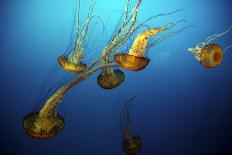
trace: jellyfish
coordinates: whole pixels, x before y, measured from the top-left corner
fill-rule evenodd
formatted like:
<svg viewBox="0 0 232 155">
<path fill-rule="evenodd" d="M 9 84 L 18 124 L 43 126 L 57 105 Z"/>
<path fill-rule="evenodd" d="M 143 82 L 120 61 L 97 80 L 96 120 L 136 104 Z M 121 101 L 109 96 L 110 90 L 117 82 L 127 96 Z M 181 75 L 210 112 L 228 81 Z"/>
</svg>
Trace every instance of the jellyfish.
<svg viewBox="0 0 232 155">
<path fill-rule="evenodd" d="M 122 68 L 134 71 L 139 71 L 145 69 L 148 64 L 149 64 L 150 60 L 147 56 L 146 50 L 148 46 L 149 39 L 164 31 L 168 30 L 173 27 L 177 24 L 184 21 L 185 20 L 181 20 L 175 23 L 170 23 L 166 25 L 156 28 L 150 28 L 143 32 L 139 34 L 138 35 L 134 41 L 128 53 L 119 53 L 114 55 L 115 60 L 118 64 Z M 156 45 L 163 40 L 173 35 L 182 31 L 187 28 L 191 27 L 192 26 L 188 26 L 176 32 L 172 32 L 167 34 L 163 36 L 159 39 L 152 43 L 149 47 Z"/>
<path fill-rule="evenodd" d="M 97 83 L 101 88 L 106 89 L 112 89 L 118 87 L 122 82 L 123 84 L 124 78 L 125 80 L 125 75 L 121 70 L 117 69 L 113 69 L 112 67 L 107 67 L 109 68 L 102 69 L 101 73 L 98 75 L 97 79 Z"/>
<path fill-rule="evenodd" d="M 224 50 L 224 53 L 228 51 L 228 50 L 232 48 L 232 45 L 228 45 Z"/>
<path fill-rule="evenodd" d="M 213 41 L 219 37 L 220 37 L 228 33 L 232 30 L 232 26 L 228 26 L 230 27 L 225 31 L 219 34 L 215 34 L 207 37 L 204 41 L 198 44 L 197 44 L 195 48 L 188 48 L 188 51 L 192 53 L 199 62 L 206 68 L 215 68 L 219 66 L 222 63 L 224 52 L 230 48 L 230 46 L 228 46 L 223 52 L 223 49 L 217 44 L 211 42 Z"/>
<path fill-rule="evenodd" d="M 70 61 L 70 60 L 63 56 L 60 56 L 58 59 L 58 61 L 60 65 L 65 71 L 73 73 L 80 73 L 84 71 L 87 67 L 88 66 L 80 61 L 78 63 L 77 61 L 74 63 Z"/>
<path fill-rule="evenodd" d="M 69 50 L 71 51 L 66 51 L 66 53 L 58 58 L 58 62 L 63 69 L 68 72 L 75 73 L 80 73 L 86 70 L 87 68 L 87 66 L 83 61 L 85 54 L 85 49 L 84 47 L 86 43 L 86 40 L 88 31 L 91 21 L 95 18 L 99 19 L 103 24 L 103 28 L 104 26 L 104 24 L 102 19 L 99 15 L 95 14 L 93 14 L 94 4 L 95 6 L 95 0 L 92 0 L 88 11 L 88 14 L 82 27 L 80 25 L 80 0 L 78 0 L 77 3 L 77 9 L 75 17 L 75 23 L 74 21 L 75 26 L 74 35 L 74 40 L 71 46 L 73 46 L 74 47 Z"/>
<path fill-rule="evenodd" d="M 60 115 L 58 114 L 56 106 L 50 103 L 57 103 L 61 101 L 62 95 L 59 95 L 68 88 L 66 87 L 68 86 L 64 87 L 63 87 L 60 89 L 49 98 L 46 102 L 45 106 L 38 112 L 32 112 L 27 115 L 23 118 L 23 125 L 25 132 L 29 135 L 34 138 L 41 138 L 46 139 L 54 137 L 57 134 L 63 129 L 65 125 L 64 118 Z"/>
<path fill-rule="evenodd" d="M 132 104 L 135 98 L 136 98 L 136 94 L 135 94 L 127 100 L 127 101 L 122 108 L 120 114 L 120 124 L 123 135 L 123 139 L 121 145 L 122 149 L 126 154 L 130 155 L 134 155 L 138 153 L 142 148 L 142 139 L 139 135 L 135 134 L 132 133 L 132 123 L 130 115 L 130 111 L 133 106 Z"/>
</svg>

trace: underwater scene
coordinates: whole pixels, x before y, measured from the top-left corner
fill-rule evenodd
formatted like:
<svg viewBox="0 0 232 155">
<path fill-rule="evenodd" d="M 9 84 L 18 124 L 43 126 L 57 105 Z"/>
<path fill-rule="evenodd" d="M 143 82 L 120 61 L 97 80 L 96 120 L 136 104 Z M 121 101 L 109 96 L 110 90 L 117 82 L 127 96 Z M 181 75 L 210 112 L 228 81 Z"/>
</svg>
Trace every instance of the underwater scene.
<svg viewBox="0 0 232 155">
<path fill-rule="evenodd" d="M 0 116 L 2 120 L 0 129 L 1 155 L 48 155 L 52 154 L 57 155 L 232 155 L 232 149 L 232 18 L 231 13 L 232 1 L 225 0 L 110 0 L 3 0 L 0 3 L 0 63 L 1 101 Z"/>
</svg>

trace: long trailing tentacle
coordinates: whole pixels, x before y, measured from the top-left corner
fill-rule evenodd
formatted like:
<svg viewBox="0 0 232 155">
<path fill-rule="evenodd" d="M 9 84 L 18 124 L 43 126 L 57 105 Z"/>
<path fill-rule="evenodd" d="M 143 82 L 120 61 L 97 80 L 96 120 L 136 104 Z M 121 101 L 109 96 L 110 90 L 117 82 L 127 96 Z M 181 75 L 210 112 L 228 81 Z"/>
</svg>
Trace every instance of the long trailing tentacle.
<svg viewBox="0 0 232 155">
<path fill-rule="evenodd" d="M 232 45 L 227 46 L 224 50 L 224 53 L 230 49 L 232 48 Z"/>
<path fill-rule="evenodd" d="M 110 43 L 114 44 L 114 47 L 120 39 L 118 38 L 122 38 L 123 33 L 128 32 L 131 28 L 132 27 L 133 27 L 136 22 L 138 11 L 138 9 L 140 5 L 142 0 L 137 0 L 136 4 L 130 16 L 126 22 L 125 21 L 122 27 L 121 27 L 112 39 L 112 42 Z"/>
<path fill-rule="evenodd" d="M 81 4 L 80 0 L 77 0 L 77 5 L 76 16 L 75 14 L 76 18 L 76 31 L 78 35 L 80 32 L 79 28 L 80 26 L 80 12 Z"/>
<path fill-rule="evenodd" d="M 88 24 L 86 28 L 85 27 L 85 31 L 84 35 L 82 39 L 84 41 L 85 40 L 87 35 L 87 31 L 91 21 L 95 18 L 98 18 L 100 23 L 102 24 L 103 28 L 103 34 L 105 31 L 105 23 L 103 18 L 98 14 L 93 14 L 88 21 L 88 23 L 86 24 Z"/>
<path fill-rule="evenodd" d="M 77 32 L 77 37 L 75 45 L 75 49 L 73 53 L 69 55 L 69 61 L 73 63 L 80 63 L 82 58 L 83 58 L 85 53 L 83 48 L 85 40 L 87 35 L 87 31 L 91 20 L 92 18 L 92 14 L 95 4 L 95 0 L 92 0 L 90 5 L 89 7 L 88 14 L 86 18 L 86 20 L 81 30 L 80 31 L 79 19 L 80 5 L 80 1 L 78 1 L 77 11 L 76 16 Z"/>
<path fill-rule="evenodd" d="M 133 106 L 133 104 L 132 104 L 137 95 L 137 92 L 135 92 L 135 94 L 129 98 L 123 106 L 120 114 L 120 121 L 122 132 L 125 132 L 123 133 L 127 135 L 125 136 L 129 136 L 129 135 L 131 131 L 132 123 L 130 115 L 130 111 Z"/>
<path fill-rule="evenodd" d="M 49 73 L 43 82 L 43 83 L 38 96 L 37 98 L 35 107 L 33 111 L 36 110 L 37 110 L 37 107 L 38 109 L 40 105 L 39 104 L 44 100 L 45 96 L 46 93 L 47 95 L 47 90 L 45 90 L 50 88 L 47 88 L 48 85 L 51 81 L 53 76 L 56 75 L 58 70 L 57 71 L 57 66 L 55 65 Z"/>
<path fill-rule="evenodd" d="M 232 25 L 230 25 L 228 29 L 225 31 L 221 33 L 212 35 L 206 38 L 204 42 L 205 42 L 206 45 L 210 43 L 214 40 L 217 39 L 217 38 L 222 36 L 228 33 L 232 30 Z"/>
<path fill-rule="evenodd" d="M 131 1 L 132 0 L 127 0 L 126 4 L 125 5 L 124 12 L 124 16 L 123 27 L 125 25 L 129 15 L 129 8 Z"/>
<path fill-rule="evenodd" d="M 76 43 L 76 37 L 77 39 L 79 34 L 78 30 L 79 32 L 78 27 L 80 26 L 76 26 L 80 24 L 77 24 L 77 19 L 79 19 L 78 14 L 79 10 L 78 12 L 79 8 L 78 10 L 79 7 L 77 5 L 74 15 L 73 22 L 71 30 L 71 36 L 68 44 L 64 54 L 65 57 L 68 57 L 69 53 L 75 49 Z M 77 4 L 79 1 L 81 0 L 77 0 Z"/>
<path fill-rule="evenodd" d="M 158 14 L 151 17 L 145 20 L 145 21 L 138 25 L 138 26 L 143 25 L 152 20 L 158 17 L 170 15 L 180 12 L 186 9 L 178 9 L 180 10 L 176 10 L 171 12 Z"/>
<path fill-rule="evenodd" d="M 80 36 L 81 42 L 85 42 L 84 41 L 87 35 L 87 32 L 90 22 L 94 16 L 92 15 L 93 13 L 93 11 L 95 4 L 96 1 L 94 0 L 92 0 L 88 13 L 88 15 L 85 23 L 81 31 L 81 38 Z"/>
<path fill-rule="evenodd" d="M 162 36 L 158 39 L 154 41 L 154 42 L 149 45 L 148 49 L 157 45 L 164 40 L 174 35 L 176 35 L 176 34 L 181 32 L 185 30 L 196 26 L 194 25 L 190 25 L 188 26 L 187 26 L 177 31 L 171 32 L 170 32 Z"/>
<path fill-rule="evenodd" d="M 95 37 L 90 36 L 92 37 L 88 37 L 84 43 L 84 47 L 85 51 L 88 51 L 85 54 L 85 56 L 87 56 L 91 54 L 91 57 L 87 58 L 87 59 L 91 60 L 95 57 L 96 57 L 97 54 L 99 54 L 98 49 L 97 51 L 95 46 L 97 42 L 98 43 L 102 41 L 94 40 L 94 43 L 92 42 L 94 38 Z M 98 14 L 94 14 L 91 19 L 92 21 L 95 17 L 97 20 L 94 24 L 90 24 L 93 25 L 93 30 L 91 30 L 91 33 L 95 32 L 96 29 L 99 29 L 97 26 L 99 23 L 102 25 L 102 34 L 103 34 L 102 36 L 106 38 L 105 35 L 106 37 L 106 33 L 105 33 L 106 31 L 105 22 L 103 18 L 99 15 Z M 89 47 L 86 46 L 89 45 Z M 97 31 L 100 32 L 99 30 Z M 91 45 L 90 43 L 91 41 Z"/>
<path fill-rule="evenodd" d="M 84 24 L 82 28 L 79 36 L 77 40 L 76 46 L 76 50 L 75 51 L 81 50 L 79 49 L 82 48 L 83 44 L 83 43 L 87 35 L 87 31 L 91 20 L 92 16 L 93 9 L 95 5 L 95 0 L 92 0 L 91 4 L 89 8 L 87 17 Z"/>
</svg>

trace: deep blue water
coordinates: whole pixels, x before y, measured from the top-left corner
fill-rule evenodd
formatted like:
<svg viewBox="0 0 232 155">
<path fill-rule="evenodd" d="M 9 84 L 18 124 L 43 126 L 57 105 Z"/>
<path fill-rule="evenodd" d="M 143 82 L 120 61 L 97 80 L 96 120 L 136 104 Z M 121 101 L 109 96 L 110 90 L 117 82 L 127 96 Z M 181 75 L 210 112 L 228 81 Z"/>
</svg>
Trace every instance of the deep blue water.
<svg viewBox="0 0 232 155">
<path fill-rule="evenodd" d="M 1 154 L 53 154 L 60 155 L 64 154 L 81 155 L 117 155 L 124 154 L 121 150 L 121 136 L 113 118 L 117 117 L 113 112 L 119 105 L 124 103 L 134 90 L 138 90 L 135 105 L 131 112 L 133 127 L 143 139 L 143 148 L 139 154 L 144 155 L 209 155 L 216 154 L 221 155 L 232 154 L 232 67 L 232 50 L 225 53 L 222 64 L 217 68 L 209 70 L 201 66 L 187 50 L 206 38 L 207 35 L 222 32 L 232 23 L 231 12 L 232 4 L 230 0 L 143 0 L 139 13 L 138 21 L 142 21 L 153 15 L 183 8 L 186 10 L 176 14 L 155 19 L 149 24 L 153 26 L 159 26 L 169 22 L 174 22 L 184 18 L 188 21 L 173 30 L 192 24 L 197 26 L 184 31 L 162 42 L 157 46 L 151 49 L 148 55 L 151 61 L 148 67 L 140 72 L 134 72 L 123 70 L 126 75 L 126 81 L 119 87 L 111 91 L 102 90 L 96 83 L 96 77 L 99 73 L 95 74 L 69 92 L 61 104 L 65 104 L 61 110 L 66 112 L 65 117 L 66 125 L 64 130 L 51 140 L 39 140 L 30 138 L 24 131 L 22 125 L 22 118 L 33 109 L 43 82 L 50 71 L 57 63 L 57 57 L 63 54 L 69 41 L 72 24 L 75 1 L 71 0 L 3 0 L 0 4 L 0 79 L 1 83 L 0 98 L 0 109 L 1 125 L 0 130 Z M 121 14 L 124 0 L 98 0 L 94 11 L 101 15 L 105 20 L 107 36 L 99 35 L 100 28 L 91 33 L 92 44 L 98 46 L 94 50 L 99 53 L 105 42 L 100 40 L 108 40 Z M 224 48 L 232 43 L 232 32 L 214 41 Z M 87 8 L 87 1 L 83 3 L 83 8 Z M 96 43 L 96 39 L 102 41 Z M 83 9 L 84 14 L 87 9 Z"/>
</svg>

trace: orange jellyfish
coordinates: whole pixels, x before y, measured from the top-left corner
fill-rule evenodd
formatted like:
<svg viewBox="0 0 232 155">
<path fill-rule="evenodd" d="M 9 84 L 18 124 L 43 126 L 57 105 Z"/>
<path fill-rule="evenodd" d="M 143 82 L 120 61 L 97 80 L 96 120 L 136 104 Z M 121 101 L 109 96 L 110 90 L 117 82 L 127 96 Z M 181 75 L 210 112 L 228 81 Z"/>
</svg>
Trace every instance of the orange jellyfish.
<svg viewBox="0 0 232 155">
<path fill-rule="evenodd" d="M 59 115 L 53 116 L 50 119 L 49 117 L 49 121 L 46 121 L 42 123 L 39 123 L 45 127 L 39 126 L 35 126 L 37 125 L 33 123 L 38 120 L 39 120 L 39 113 L 31 113 L 29 114 L 23 118 L 23 121 L 24 129 L 28 135 L 29 135 L 34 138 L 40 138 L 46 139 L 51 138 L 53 137 L 63 129 L 65 125 L 64 119 Z M 49 128 L 46 127 L 45 123 L 48 123 Z"/>
<path fill-rule="evenodd" d="M 34 112 L 30 113 L 23 118 L 23 126 L 25 130 L 28 135 L 34 138 L 41 138 L 45 139 L 54 137 L 57 134 L 63 129 L 65 125 L 64 118 L 58 114 L 56 106 L 57 105 L 51 104 L 55 102 L 57 103 L 61 102 L 61 98 L 63 97 L 62 93 L 68 89 L 68 86 L 64 86 L 52 95 L 46 102 L 44 107 L 38 112 Z"/>
<path fill-rule="evenodd" d="M 106 89 L 112 89 L 117 87 L 123 82 L 125 78 L 125 74 L 120 70 L 118 69 L 114 69 L 110 67 L 107 68 L 102 70 L 100 74 L 98 75 L 97 79 L 97 83 L 101 88 Z"/>
<path fill-rule="evenodd" d="M 200 62 L 204 67 L 209 68 L 214 68 L 220 65 L 222 61 L 223 57 L 223 52 L 220 46 L 216 44 L 209 44 L 205 46 L 202 50 L 200 56 Z"/>
<path fill-rule="evenodd" d="M 138 35 L 133 44 L 128 54 L 126 53 L 120 53 L 115 55 L 114 57 L 116 61 L 119 65 L 120 66 L 126 69 L 134 71 L 139 71 L 144 69 L 149 63 L 149 58 L 146 58 L 144 54 L 146 48 L 148 43 L 148 39 L 152 36 L 153 36 L 165 30 L 164 27 L 159 27 L 161 28 L 156 28 L 150 29 Z"/>
<path fill-rule="evenodd" d="M 227 30 L 219 34 L 215 34 L 206 38 L 205 41 L 202 42 L 195 46 L 197 47 L 193 48 L 188 48 L 188 51 L 192 53 L 199 62 L 206 68 L 215 68 L 219 66 L 222 62 L 224 53 L 228 48 L 225 48 L 224 52 L 223 49 L 217 44 L 211 42 L 219 37 L 220 37 L 226 34 L 231 31 L 232 27 L 231 25 Z"/>
<path fill-rule="evenodd" d="M 155 36 L 159 33 L 167 30 L 176 25 L 177 23 L 185 21 L 183 20 L 182 20 L 175 23 L 170 23 L 166 25 L 162 26 L 158 28 L 150 28 L 147 30 L 139 34 L 134 41 L 129 51 L 129 53 L 123 53 L 115 54 L 114 57 L 119 66 L 126 69 L 134 71 L 139 71 L 144 69 L 149 64 L 150 60 L 146 55 L 146 50 L 148 46 L 148 42 L 150 38 Z M 149 47 L 156 45 L 163 40 L 185 29 L 187 28 L 185 28 L 176 32 L 172 32 L 162 37 L 158 40 L 157 40 Z"/>
<path fill-rule="evenodd" d="M 78 0 L 77 3 L 77 9 L 75 17 L 74 25 L 74 33 L 72 37 L 74 37 L 73 42 L 71 46 L 74 46 L 62 56 L 58 57 L 58 62 L 63 69 L 64 70 L 68 72 L 75 73 L 80 73 L 86 70 L 87 69 L 87 65 L 83 62 L 84 57 L 86 53 L 84 46 L 86 45 L 87 35 L 88 37 L 88 32 L 91 21 L 95 18 L 99 19 L 99 22 L 103 23 L 103 27 L 104 27 L 104 23 L 102 18 L 98 15 L 94 14 L 93 16 L 93 11 L 95 3 L 95 0 L 92 0 L 90 5 L 89 7 L 88 14 L 85 21 L 84 20 L 83 24 L 81 28 L 80 21 L 80 0 Z"/>
<path fill-rule="evenodd" d="M 58 62 L 63 69 L 68 72 L 75 73 L 80 73 L 84 71 L 85 69 L 86 71 L 87 65 L 81 62 L 77 63 L 73 63 L 64 56 L 60 56 L 58 59 Z"/>
<path fill-rule="evenodd" d="M 121 145 L 122 149 L 126 154 L 130 155 L 134 155 L 138 153 L 142 148 L 142 138 L 138 135 L 132 133 L 132 123 L 130 115 L 130 109 L 131 109 L 133 105 L 131 104 L 135 98 L 137 96 L 135 95 L 130 98 L 129 99 L 124 105 L 121 111 L 120 116 L 120 124 L 123 135 L 123 139 Z"/>
</svg>

